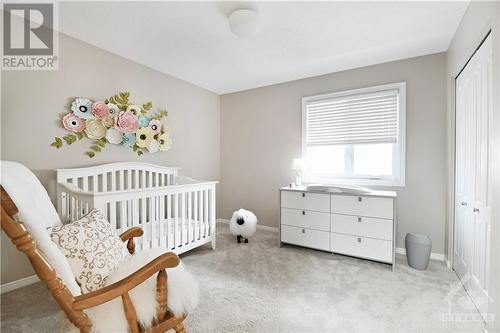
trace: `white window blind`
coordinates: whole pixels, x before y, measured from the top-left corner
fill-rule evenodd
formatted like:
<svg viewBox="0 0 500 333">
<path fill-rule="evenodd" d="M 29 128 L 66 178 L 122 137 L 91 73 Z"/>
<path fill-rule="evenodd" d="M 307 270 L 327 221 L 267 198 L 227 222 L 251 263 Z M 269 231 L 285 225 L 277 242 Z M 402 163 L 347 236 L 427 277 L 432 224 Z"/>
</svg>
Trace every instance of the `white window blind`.
<svg viewBox="0 0 500 333">
<path fill-rule="evenodd" d="M 305 110 L 306 130 L 305 137 L 307 146 L 336 145 L 371 143 L 396 143 L 398 136 L 398 88 L 380 91 L 327 98 L 316 100 L 309 100 L 305 102 Z"/>
</svg>

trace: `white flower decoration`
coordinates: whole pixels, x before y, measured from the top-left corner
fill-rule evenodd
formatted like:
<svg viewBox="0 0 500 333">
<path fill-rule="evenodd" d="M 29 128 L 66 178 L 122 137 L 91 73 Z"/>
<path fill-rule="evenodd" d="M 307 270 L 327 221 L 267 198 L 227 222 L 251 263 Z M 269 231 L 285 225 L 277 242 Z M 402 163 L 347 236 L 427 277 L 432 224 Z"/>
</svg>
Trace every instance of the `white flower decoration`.
<svg viewBox="0 0 500 333">
<path fill-rule="evenodd" d="M 155 153 L 159 150 L 159 146 L 160 146 L 159 142 L 155 140 L 152 140 L 150 144 L 147 148 L 150 153 Z"/>
<path fill-rule="evenodd" d="M 131 112 L 135 115 L 138 115 L 140 112 L 141 111 L 141 107 L 137 105 L 133 105 L 133 104 L 127 107 L 126 111 L 130 111 Z"/>
<path fill-rule="evenodd" d="M 109 117 L 114 118 L 120 111 L 119 107 L 116 104 L 110 103 L 105 104 L 108 106 L 109 110 Z"/>
<path fill-rule="evenodd" d="M 94 118 L 93 114 L 92 113 L 92 107 L 93 103 L 91 100 L 84 98 L 77 98 L 72 102 L 71 109 L 76 116 L 83 119 L 90 119 Z"/>
<path fill-rule="evenodd" d="M 109 143 L 116 144 L 121 144 L 123 140 L 123 135 L 121 132 L 114 128 L 110 128 L 107 130 L 106 137 L 106 138 Z"/>
</svg>

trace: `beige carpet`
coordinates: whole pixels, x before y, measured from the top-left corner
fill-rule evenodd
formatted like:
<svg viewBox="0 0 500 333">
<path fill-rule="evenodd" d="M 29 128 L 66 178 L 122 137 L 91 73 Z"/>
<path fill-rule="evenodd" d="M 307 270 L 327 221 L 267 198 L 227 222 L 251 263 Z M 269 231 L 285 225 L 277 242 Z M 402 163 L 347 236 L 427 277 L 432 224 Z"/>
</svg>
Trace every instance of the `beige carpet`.
<svg viewBox="0 0 500 333">
<path fill-rule="evenodd" d="M 277 233 L 259 230 L 249 244 L 237 244 L 225 224 L 218 224 L 218 250 L 212 251 L 209 246 L 194 250 L 181 257 L 187 268 L 197 276 L 201 287 L 201 301 L 196 311 L 189 315 L 186 323 L 189 333 L 235 332 L 482 332 L 483 323 L 468 316 L 466 320 L 449 321 L 450 314 L 459 319 L 466 315 L 477 316 L 477 312 L 455 275 L 440 262 L 432 262 L 428 270 L 423 272 L 409 268 L 401 256 L 395 272 L 387 265 L 291 246 L 278 247 Z M 22 332 L 57 332 L 60 312 L 43 285 L 39 283 L 2 295 L 1 333 Z"/>
</svg>

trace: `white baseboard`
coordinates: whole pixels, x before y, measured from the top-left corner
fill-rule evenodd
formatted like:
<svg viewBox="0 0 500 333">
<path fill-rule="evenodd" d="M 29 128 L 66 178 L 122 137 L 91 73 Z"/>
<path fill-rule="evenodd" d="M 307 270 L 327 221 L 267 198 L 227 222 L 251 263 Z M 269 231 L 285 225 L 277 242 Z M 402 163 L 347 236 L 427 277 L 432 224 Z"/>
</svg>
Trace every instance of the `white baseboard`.
<svg viewBox="0 0 500 333">
<path fill-rule="evenodd" d="M 273 227 L 262 225 L 257 224 L 257 229 L 265 230 L 267 231 L 278 232 L 278 228 L 277 227 Z M 229 224 L 229 220 L 228 219 L 218 218 L 217 221 L 217 223 L 220 223 Z"/>
<path fill-rule="evenodd" d="M 34 275 L 14 281 L 0 285 L 0 294 L 6 293 L 29 285 L 37 282 L 40 281 L 37 275 Z"/>
<path fill-rule="evenodd" d="M 435 260 L 442 261 L 446 262 L 446 258 L 444 254 L 442 254 L 431 252 L 430 257 L 430 259 Z M 406 250 L 405 248 L 397 247 L 396 248 L 396 253 L 406 255 Z"/>
</svg>

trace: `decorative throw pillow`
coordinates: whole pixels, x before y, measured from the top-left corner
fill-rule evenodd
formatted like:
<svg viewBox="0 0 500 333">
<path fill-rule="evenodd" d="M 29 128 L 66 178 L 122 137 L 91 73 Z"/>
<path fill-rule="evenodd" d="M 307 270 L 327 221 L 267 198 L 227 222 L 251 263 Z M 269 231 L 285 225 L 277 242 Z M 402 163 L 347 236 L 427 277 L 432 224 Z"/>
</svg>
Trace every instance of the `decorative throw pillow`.
<svg viewBox="0 0 500 333">
<path fill-rule="evenodd" d="M 114 230 L 100 211 L 95 209 L 80 219 L 71 223 L 47 228 L 50 237 L 67 259 L 78 283 L 84 293 L 96 290 L 104 286 L 107 277 L 111 271 L 118 267 L 121 261 L 129 255 L 129 253 L 124 242 L 117 236 Z"/>
</svg>

